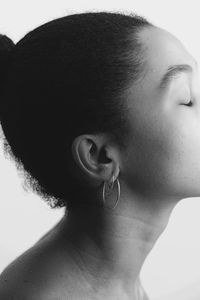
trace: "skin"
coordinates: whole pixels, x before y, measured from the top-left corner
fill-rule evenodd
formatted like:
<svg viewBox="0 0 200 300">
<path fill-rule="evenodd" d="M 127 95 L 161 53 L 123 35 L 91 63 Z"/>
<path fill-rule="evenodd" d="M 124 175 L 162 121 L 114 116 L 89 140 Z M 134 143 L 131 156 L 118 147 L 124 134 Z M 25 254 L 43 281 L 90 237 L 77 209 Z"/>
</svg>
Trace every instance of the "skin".
<svg viewBox="0 0 200 300">
<path fill-rule="evenodd" d="M 94 205 L 85 210 L 75 211 L 65 215 L 61 221 L 45 236 L 10 265 L 6 269 L 1 276 L 0 293 L 6 299 L 11 299 L 11 294 L 15 293 L 19 299 L 82 299 L 137 299 L 136 295 L 139 284 L 139 274 L 145 259 L 166 227 L 171 213 L 176 204 L 182 199 L 188 197 L 196 197 L 200 195 L 200 103 L 198 103 L 200 96 L 197 67 L 193 58 L 176 38 L 166 31 L 156 27 L 141 30 L 139 36 L 144 46 L 145 71 L 141 79 L 129 88 L 126 101 L 130 111 L 127 116 L 130 120 L 131 134 L 127 148 L 123 151 L 113 144 L 107 135 L 81 135 L 74 140 L 72 150 L 77 173 L 98 191 L 94 203 L 102 202 L 102 182 L 111 180 L 112 174 L 119 179 L 121 188 L 121 197 L 118 205 L 114 210 Z M 159 82 L 169 67 L 178 64 L 186 64 L 192 66 L 192 72 L 183 72 L 177 75 L 165 89 L 158 88 Z M 115 184 L 111 195 L 107 197 L 106 205 L 116 199 L 117 185 Z M 191 98 L 194 103 L 191 107 L 185 105 Z M 18 285 L 22 287 L 19 292 Z"/>
</svg>

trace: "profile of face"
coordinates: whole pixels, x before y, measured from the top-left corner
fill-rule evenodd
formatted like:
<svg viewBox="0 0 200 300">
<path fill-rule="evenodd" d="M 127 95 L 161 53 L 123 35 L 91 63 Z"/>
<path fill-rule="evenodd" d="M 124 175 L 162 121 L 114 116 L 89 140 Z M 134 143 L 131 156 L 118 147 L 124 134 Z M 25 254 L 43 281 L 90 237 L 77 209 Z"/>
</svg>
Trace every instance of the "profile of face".
<svg viewBox="0 0 200 300">
<path fill-rule="evenodd" d="M 130 87 L 128 95 L 129 116 L 131 128 L 131 135 L 127 152 L 123 162 L 125 180 L 130 190 L 145 193 L 147 193 L 147 198 L 154 197 L 161 197 L 183 199 L 183 198 L 200 196 L 200 90 L 197 67 L 197 64 L 194 59 L 187 51 L 180 41 L 170 33 L 157 27 L 149 27 L 140 31 L 139 36 L 144 44 L 144 59 L 145 71 L 143 76 L 134 86 Z"/>
</svg>

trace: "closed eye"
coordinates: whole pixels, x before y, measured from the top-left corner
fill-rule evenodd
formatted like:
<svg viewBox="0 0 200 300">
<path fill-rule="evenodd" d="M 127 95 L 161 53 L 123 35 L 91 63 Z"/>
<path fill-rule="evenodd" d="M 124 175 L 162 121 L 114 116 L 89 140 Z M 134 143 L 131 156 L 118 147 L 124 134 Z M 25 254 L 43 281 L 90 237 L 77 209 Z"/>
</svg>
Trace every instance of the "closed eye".
<svg viewBox="0 0 200 300">
<path fill-rule="evenodd" d="M 187 104 L 184 103 L 183 105 L 187 106 L 191 107 L 189 106 L 193 106 L 193 103 L 191 99 L 190 102 L 186 103 Z"/>
</svg>

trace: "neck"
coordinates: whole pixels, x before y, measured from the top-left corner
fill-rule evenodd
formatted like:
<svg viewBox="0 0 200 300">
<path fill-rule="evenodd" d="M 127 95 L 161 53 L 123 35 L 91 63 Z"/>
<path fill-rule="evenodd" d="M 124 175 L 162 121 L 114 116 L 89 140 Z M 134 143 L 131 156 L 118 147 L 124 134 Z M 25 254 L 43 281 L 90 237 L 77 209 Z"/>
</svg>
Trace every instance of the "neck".
<svg viewBox="0 0 200 300">
<path fill-rule="evenodd" d="M 115 290 L 118 294 L 123 292 L 125 296 L 120 299 L 126 299 L 133 298 L 138 277 L 145 259 L 151 250 L 158 238 L 164 230 L 168 222 L 172 210 L 175 205 L 175 201 L 158 201 L 150 199 L 146 200 L 137 198 L 137 201 L 127 201 L 128 198 L 125 197 L 120 199 L 120 203 L 115 210 L 100 209 L 80 210 L 68 214 L 65 220 L 69 230 L 71 240 L 75 246 L 85 272 L 88 281 L 92 282 L 92 286 L 102 287 L 112 291 Z"/>
</svg>

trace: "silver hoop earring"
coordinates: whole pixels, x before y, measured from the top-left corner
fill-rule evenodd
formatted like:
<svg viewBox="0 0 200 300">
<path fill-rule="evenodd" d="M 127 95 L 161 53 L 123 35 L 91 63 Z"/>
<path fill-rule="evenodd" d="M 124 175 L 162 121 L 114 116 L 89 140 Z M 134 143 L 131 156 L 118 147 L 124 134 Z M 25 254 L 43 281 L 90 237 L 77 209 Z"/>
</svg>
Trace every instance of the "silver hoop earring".
<svg viewBox="0 0 200 300">
<path fill-rule="evenodd" d="M 116 179 L 117 183 L 117 190 L 118 188 L 117 195 L 117 199 L 114 205 L 114 206 L 111 207 L 106 205 L 105 193 L 106 183 L 104 180 L 103 191 L 103 202 L 105 207 L 111 209 L 115 209 L 118 204 L 118 203 L 120 199 L 120 184 L 118 179 Z M 114 176 L 112 176 L 112 179 L 110 183 L 107 183 L 109 188 L 109 194 L 111 190 L 113 190 L 115 180 L 114 182 Z"/>
</svg>

